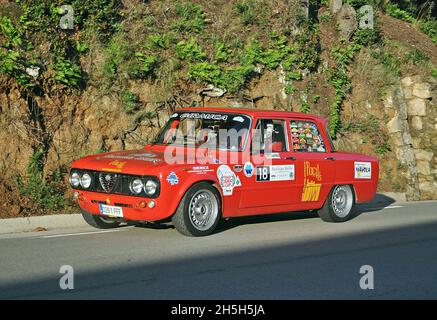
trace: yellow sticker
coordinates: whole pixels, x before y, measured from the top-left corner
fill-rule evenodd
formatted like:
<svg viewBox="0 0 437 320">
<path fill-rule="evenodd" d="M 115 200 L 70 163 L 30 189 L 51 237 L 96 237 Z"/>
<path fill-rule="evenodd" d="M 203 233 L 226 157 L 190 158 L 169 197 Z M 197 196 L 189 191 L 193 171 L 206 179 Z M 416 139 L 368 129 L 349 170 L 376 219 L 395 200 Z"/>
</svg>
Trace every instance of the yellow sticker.
<svg viewBox="0 0 437 320">
<path fill-rule="evenodd" d="M 119 169 L 122 169 L 126 163 L 127 162 L 121 162 L 117 160 L 110 162 L 109 165 L 116 166 L 118 170 Z"/>
<path fill-rule="evenodd" d="M 316 183 L 322 181 L 322 177 L 319 165 L 311 166 L 311 163 L 308 161 L 304 161 L 304 186 L 301 201 L 305 202 L 310 201 L 318 201 L 321 187 L 321 183 Z"/>
</svg>

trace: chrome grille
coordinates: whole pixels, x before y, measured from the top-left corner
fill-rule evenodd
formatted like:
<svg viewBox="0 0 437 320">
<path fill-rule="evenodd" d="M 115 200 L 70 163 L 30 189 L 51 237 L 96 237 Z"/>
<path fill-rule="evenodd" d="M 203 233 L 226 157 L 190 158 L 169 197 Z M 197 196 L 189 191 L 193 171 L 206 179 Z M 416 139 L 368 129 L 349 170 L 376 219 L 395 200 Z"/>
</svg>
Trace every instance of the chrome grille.
<svg viewBox="0 0 437 320">
<path fill-rule="evenodd" d="M 100 173 L 99 174 L 99 178 L 100 184 L 102 188 L 104 191 L 109 193 L 115 189 L 117 183 L 118 177 L 119 176 L 115 173 L 108 173 L 102 172 Z"/>
</svg>

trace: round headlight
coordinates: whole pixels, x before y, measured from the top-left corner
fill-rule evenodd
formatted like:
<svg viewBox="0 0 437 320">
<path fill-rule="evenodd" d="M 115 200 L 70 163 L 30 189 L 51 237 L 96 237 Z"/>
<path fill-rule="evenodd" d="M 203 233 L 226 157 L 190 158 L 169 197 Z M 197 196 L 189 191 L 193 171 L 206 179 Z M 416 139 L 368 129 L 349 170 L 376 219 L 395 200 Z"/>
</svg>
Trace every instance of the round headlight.
<svg viewBox="0 0 437 320">
<path fill-rule="evenodd" d="M 146 183 L 145 188 L 145 190 L 148 195 L 152 195 L 156 193 L 158 186 L 156 182 L 152 180 L 148 180 Z"/>
<path fill-rule="evenodd" d="M 90 175 L 88 173 L 84 173 L 81 178 L 80 181 L 81 186 L 85 189 L 89 188 L 91 184 L 92 180 Z"/>
<path fill-rule="evenodd" d="M 79 187 L 80 183 L 80 176 L 77 172 L 73 172 L 70 176 L 69 181 L 70 179 L 70 184 L 74 187 Z"/>
<path fill-rule="evenodd" d="M 137 179 L 132 180 L 130 184 L 130 191 L 135 194 L 139 194 L 141 193 L 144 186 L 144 185 L 141 179 L 135 178 Z"/>
</svg>

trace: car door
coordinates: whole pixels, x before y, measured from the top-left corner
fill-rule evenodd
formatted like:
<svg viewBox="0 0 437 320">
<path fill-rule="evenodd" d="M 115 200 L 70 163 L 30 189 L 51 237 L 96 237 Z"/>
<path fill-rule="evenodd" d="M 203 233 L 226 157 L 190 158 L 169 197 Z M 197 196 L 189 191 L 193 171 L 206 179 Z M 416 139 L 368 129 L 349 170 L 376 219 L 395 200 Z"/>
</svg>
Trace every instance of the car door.
<svg viewBox="0 0 437 320">
<path fill-rule="evenodd" d="M 288 125 L 286 120 L 270 118 L 272 119 L 258 119 L 252 135 L 250 161 L 244 164 L 243 172 L 245 176 L 242 185 L 240 203 L 240 208 L 246 208 L 275 207 L 289 205 L 293 202 L 292 194 L 296 191 L 295 178 L 295 164 L 290 150 Z"/>
<path fill-rule="evenodd" d="M 292 150 L 292 155 L 295 159 L 296 181 L 297 192 L 293 195 L 293 202 L 296 204 L 300 203 L 304 204 L 307 209 L 315 208 L 319 208 L 330 191 L 333 185 L 335 177 L 335 153 L 332 152 L 330 144 L 326 140 L 319 123 L 311 120 L 303 119 L 291 119 L 289 123 L 290 125 L 290 138 Z"/>
</svg>

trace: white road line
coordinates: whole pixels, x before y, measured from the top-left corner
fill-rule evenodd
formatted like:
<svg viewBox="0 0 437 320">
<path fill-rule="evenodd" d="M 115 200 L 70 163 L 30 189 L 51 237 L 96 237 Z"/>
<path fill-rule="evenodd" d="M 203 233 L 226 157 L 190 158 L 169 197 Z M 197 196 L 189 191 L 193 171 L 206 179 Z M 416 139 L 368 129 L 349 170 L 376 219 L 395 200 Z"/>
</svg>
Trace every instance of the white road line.
<svg viewBox="0 0 437 320">
<path fill-rule="evenodd" d="M 403 206 L 389 206 L 385 207 L 374 207 L 366 208 L 366 210 L 378 210 L 391 209 L 405 207 Z"/>
<path fill-rule="evenodd" d="M 86 232 L 76 233 L 60 234 L 54 235 L 50 235 L 39 237 L 37 238 L 45 238 L 43 239 L 52 238 L 62 237 L 77 236 L 83 235 L 98 234 L 105 233 L 118 232 L 125 231 L 128 229 L 124 228 L 122 229 L 107 230 L 97 231 Z"/>
</svg>

